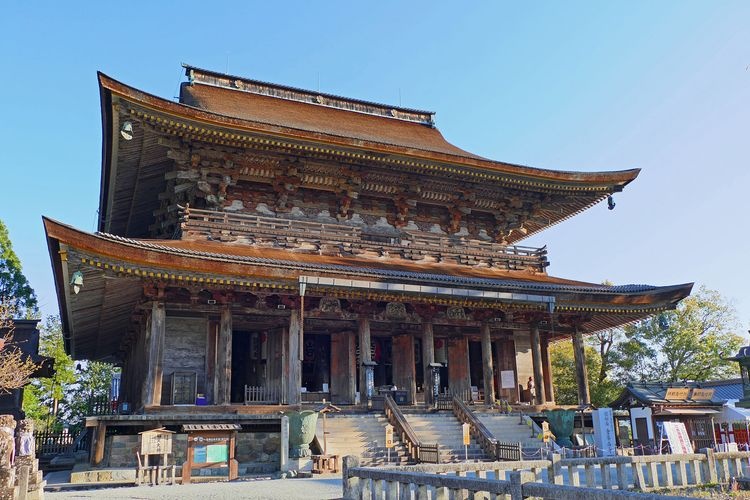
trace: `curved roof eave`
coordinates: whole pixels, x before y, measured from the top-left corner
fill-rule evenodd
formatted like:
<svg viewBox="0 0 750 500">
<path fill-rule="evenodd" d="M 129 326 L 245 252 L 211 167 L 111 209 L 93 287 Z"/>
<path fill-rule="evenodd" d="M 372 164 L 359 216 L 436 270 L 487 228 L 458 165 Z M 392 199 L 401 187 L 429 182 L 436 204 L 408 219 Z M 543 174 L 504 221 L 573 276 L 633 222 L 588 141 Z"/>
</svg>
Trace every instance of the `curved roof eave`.
<svg viewBox="0 0 750 500">
<path fill-rule="evenodd" d="M 246 132 L 264 133 L 291 139 L 316 141 L 334 146 L 349 147 L 381 153 L 401 155 L 412 159 L 446 163 L 456 166 L 521 177 L 577 185 L 607 185 L 617 192 L 637 177 L 640 171 L 638 168 L 619 171 L 577 172 L 543 169 L 483 159 L 473 156 L 463 156 L 380 143 L 359 140 L 322 133 L 314 133 L 309 131 L 233 118 L 167 100 L 124 84 L 100 72 L 98 75 L 103 104 L 113 94 L 142 106 L 183 119 L 192 120 L 210 125 L 224 127 Z M 111 106 L 102 112 L 110 113 Z"/>
<path fill-rule="evenodd" d="M 608 286 L 562 279 L 544 275 L 534 279 L 521 273 L 504 277 L 499 275 L 482 277 L 468 272 L 471 268 L 450 273 L 417 272 L 397 263 L 382 263 L 377 266 L 363 259 L 340 259 L 328 262 L 318 256 L 290 255 L 284 251 L 275 251 L 283 255 L 264 255 L 259 251 L 219 252 L 220 248 L 202 249 L 186 249 L 180 240 L 142 241 L 111 235 L 91 234 L 45 217 L 44 222 L 48 240 L 58 240 L 80 250 L 119 260 L 128 260 L 144 265 L 185 270 L 200 269 L 210 262 L 215 263 L 216 269 L 229 274 L 244 274 L 242 268 L 248 265 L 280 270 L 287 274 L 291 271 L 300 273 L 310 271 L 326 274 L 349 274 L 364 275 L 369 273 L 381 279 L 394 280 L 416 280 L 432 283 L 449 282 L 458 286 L 488 288 L 503 288 L 524 290 L 529 293 L 537 292 L 607 296 L 621 296 L 642 297 L 646 302 L 628 304 L 635 306 L 644 305 L 652 300 L 674 305 L 691 292 L 693 283 L 658 287 L 647 285 Z M 629 305 L 617 300 L 616 306 Z M 230 249 L 221 244 L 224 249 Z"/>
</svg>

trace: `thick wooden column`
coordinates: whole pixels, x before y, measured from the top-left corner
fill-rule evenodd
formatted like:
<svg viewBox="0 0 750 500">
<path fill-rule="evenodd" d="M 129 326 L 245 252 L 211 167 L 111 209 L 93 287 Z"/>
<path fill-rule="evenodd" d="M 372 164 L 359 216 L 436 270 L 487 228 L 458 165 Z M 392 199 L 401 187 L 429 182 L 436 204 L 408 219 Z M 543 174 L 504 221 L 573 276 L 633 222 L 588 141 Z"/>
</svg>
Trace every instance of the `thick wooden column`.
<svg viewBox="0 0 750 500">
<path fill-rule="evenodd" d="M 393 382 L 399 390 L 406 390 L 408 393 L 408 403 L 413 404 L 416 399 L 416 386 L 415 359 L 414 340 L 411 334 L 399 334 L 392 337 L 392 372 Z"/>
<path fill-rule="evenodd" d="M 434 404 L 433 397 L 432 374 L 432 368 L 429 366 L 435 362 L 434 351 L 434 341 L 433 324 L 429 321 L 425 321 L 422 326 L 422 353 L 423 375 L 424 397 L 426 407 L 432 407 Z"/>
<path fill-rule="evenodd" d="M 331 334 L 331 402 L 335 404 L 354 404 L 356 386 L 356 370 L 355 337 L 352 332 L 339 333 Z"/>
<path fill-rule="evenodd" d="M 366 388 L 366 371 L 363 363 L 372 361 L 370 348 L 371 344 L 370 325 L 370 321 L 368 317 L 360 316 L 358 320 L 358 333 L 360 357 L 359 364 L 360 373 L 359 376 L 359 384 L 360 402 L 363 403 L 367 401 Z"/>
<path fill-rule="evenodd" d="M 573 349 L 574 353 L 579 404 L 584 405 L 590 404 L 590 397 L 587 371 L 585 361 L 585 357 L 584 344 L 582 335 L 577 326 L 573 335 Z"/>
<path fill-rule="evenodd" d="M 163 302 L 159 301 L 153 301 L 151 314 L 147 324 L 148 368 L 145 382 L 143 390 L 143 402 L 145 406 L 161 405 L 163 356 L 165 332 L 165 307 Z"/>
<path fill-rule="evenodd" d="M 215 404 L 223 405 L 230 404 L 231 400 L 232 335 L 233 331 L 231 307 L 227 304 L 222 306 L 221 311 L 216 353 L 217 357 L 215 370 L 216 384 Z"/>
<path fill-rule="evenodd" d="M 542 340 L 541 347 L 542 365 L 544 382 L 546 394 L 546 402 L 550 403 L 554 403 L 555 399 L 554 394 L 554 389 L 553 385 L 551 364 L 549 356 L 549 338 L 545 336 Z"/>
<path fill-rule="evenodd" d="M 490 325 L 484 322 L 481 326 L 482 365 L 483 363 L 483 383 L 485 406 L 492 406 L 495 401 L 495 395 L 494 372 L 492 352 L 492 346 L 490 334 Z"/>
<path fill-rule="evenodd" d="M 298 404 L 301 402 L 302 354 L 300 347 L 301 326 L 302 320 L 300 316 L 300 312 L 292 309 L 291 313 L 288 334 L 288 351 L 286 372 L 287 380 L 287 404 Z"/>
<path fill-rule="evenodd" d="M 532 353 L 533 375 L 534 379 L 535 393 L 534 401 L 531 403 L 542 404 L 546 401 L 546 394 L 542 367 L 543 369 L 539 329 L 537 325 L 532 325 L 530 334 L 531 336 L 530 340 Z"/>
<path fill-rule="evenodd" d="M 449 389 L 454 393 L 458 393 L 462 394 L 471 389 L 470 384 L 470 376 L 468 368 L 469 363 L 468 340 L 465 336 L 463 337 L 448 338 L 448 367 Z"/>
</svg>

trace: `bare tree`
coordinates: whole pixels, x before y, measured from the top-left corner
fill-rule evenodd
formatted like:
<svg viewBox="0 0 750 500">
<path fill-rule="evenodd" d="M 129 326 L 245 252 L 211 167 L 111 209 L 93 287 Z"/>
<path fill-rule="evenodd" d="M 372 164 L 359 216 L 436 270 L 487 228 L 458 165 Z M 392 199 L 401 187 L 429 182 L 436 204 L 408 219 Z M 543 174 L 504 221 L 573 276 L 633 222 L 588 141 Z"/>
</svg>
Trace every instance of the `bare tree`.
<svg viewBox="0 0 750 500">
<path fill-rule="evenodd" d="M 31 376 L 37 368 L 36 364 L 32 362 L 30 356 L 21 349 L 13 339 L 14 322 L 13 318 L 16 308 L 14 303 L 6 299 L 0 299 L 0 393 L 6 393 L 22 387 L 28 383 Z"/>
</svg>

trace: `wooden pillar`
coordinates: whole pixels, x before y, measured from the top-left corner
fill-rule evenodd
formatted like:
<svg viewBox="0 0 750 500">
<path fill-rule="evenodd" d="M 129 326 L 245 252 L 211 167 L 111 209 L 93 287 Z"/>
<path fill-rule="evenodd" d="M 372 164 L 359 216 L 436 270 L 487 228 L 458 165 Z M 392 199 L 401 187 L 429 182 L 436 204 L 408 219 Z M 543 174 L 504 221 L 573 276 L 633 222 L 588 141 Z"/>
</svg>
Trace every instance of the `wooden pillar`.
<svg viewBox="0 0 750 500">
<path fill-rule="evenodd" d="M 151 313 L 148 323 L 148 328 L 147 332 L 148 360 L 147 377 L 143 388 L 144 394 L 144 406 L 161 405 L 163 355 L 165 332 L 165 307 L 163 302 L 159 301 L 153 301 Z"/>
<path fill-rule="evenodd" d="M 485 406 L 492 406 L 495 401 L 494 369 L 493 365 L 492 348 L 490 333 L 490 325 L 484 322 L 481 326 L 482 365 L 483 363 L 483 383 Z"/>
<path fill-rule="evenodd" d="M 585 361 L 585 357 L 584 344 L 582 334 L 576 326 L 573 336 L 573 349 L 574 353 L 579 404 L 584 405 L 590 404 L 590 397 L 587 371 Z"/>
<path fill-rule="evenodd" d="M 99 421 L 95 429 L 91 463 L 93 466 L 97 466 L 101 464 L 104 458 L 105 451 L 106 431 L 107 427 L 106 423 Z"/>
<path fill-rule="evenodd" d="M 301 327 L 302 320 L 300 316 L 300 311 L 292 310 L 291 312 L 288 333 L 288 349 L 286 373 L 287 379 L 287 404 L 299 404 L 301 401 L 301 389 L 302 367 L 300 343 Z"/>
<path fill-rule="evenodd" d="M 352 332 L 339 333 L 331 334 L 331 402 L 335 404 L 353 404 L 355 399 L 356 383 L 356 370 L 355 337 Z"/>
<path fill-rule="evenodd" d="M 546 335 L 542 340 L 541 347 L 542 365 L 544 382 L 546 398 L 546 402 L 554 403 L 555 399 L 554 394 L 554 389 L 552 381 L 552 377 L 551 362 L 549 356 L 549 339 Z"/>
<path fill-rule="evenodd" d="M 408 334 L 393 335 L 392 342 L 392 372 L 393 382 L 399 390 L 406 390 L 408 394 L 408 404 L 413 404 L 416 399 L 415 353 L 413 336 Z"/>
<path fill-rule="evenodd" d="M 358 333 L 360 357 L 360 365 L 359 384 L 360 402 L 363 403 L 367 401 L 366 388 L 366 372 L 363 363 L 372 361 L 370 348 L 371 344 L 370 325 L 370 321 L 368 317 L 360 316 L 358 320 Z"/>
<path fill-rule="evenodd" d="M 540 337 L 538 325 L 534 324 L 531 329 L 531 337 L 530 339 L 532 354 L 533 373 L 535 390 L 535 395 L 533 403 L 538 404 L 543 404 L 546 400 L 546 394 L 542 367 L 543 367 L 541 351 Z"/>
<path fill-rule="evenodd" d="M 231 399 L 232 353 L 232 337 L 233 329 L 231 307 L 226 303 L 221 309 L 220 322 L 217 343 L 217 357 L 215 373 L 216 381 L 216 395 L 215 393 L 216 404 L 221 405 L 230 404 Z"/>
<path fill-rule="evenodd" d="M 468 340 L 465 336 L 448 338 L 448 367 L 449 389 L 454 393 L 463 394 L 470 390 L 470 376 L 468 368 L 469 363 Z"/>
<path fill-rule="evenodd" d="M 425 321 L 422 326 L 422 353 L 423 375 L 424 397 L 426 407 L 432 407 L 434 404 L 433 398 L 432 377 L 432 369 L 430 365 L 435 362 L 434 351 L 434 335 L 433 324 L 429 321 Z"/>
</svg>

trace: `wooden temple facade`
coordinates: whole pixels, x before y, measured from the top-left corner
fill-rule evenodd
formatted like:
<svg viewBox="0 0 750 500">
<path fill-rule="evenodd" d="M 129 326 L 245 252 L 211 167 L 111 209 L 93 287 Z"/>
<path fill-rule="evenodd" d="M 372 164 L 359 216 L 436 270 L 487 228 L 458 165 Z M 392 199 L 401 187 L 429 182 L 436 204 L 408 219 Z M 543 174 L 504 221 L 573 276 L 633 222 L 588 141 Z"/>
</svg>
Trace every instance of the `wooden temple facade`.
<svg viewBox="0 0 750 500">
<path fill-rule="evenodd" d="M 103 159 L 98 233 L 85 232 L 47 218 L 44 222 L 56 282 L 67 350 L 74 358 L 110 361 L 123 367 L 120 400 L 142 410 L 176 404 L 295 403 L 324 400 L 343 405 L 364 403 L 368 365 L 374 386 L 394 386 L 406 392 L 407 404 L 432 403 L 433 369 L 440 373 L 440 391 L 467 391 L 476 386 L 487 401 L 528 399 L 527 380 L 535 381 L 534 404 L 554 403 L 548 348 L 550 342 L 562 339 L 574 342 L 581 404 L 589 402 L 582 336 L 672 308 L 691 291 L 691 284 L 660 287 L 641 285 L 605 286 L 549 276 L 546 249 L 517 246 L 518 242 L 607 198 L 636 178 L 638 171 L 579 173 L 537 169 L 488 160 L 450 145 L 435 127 L 432 113 L 328 95 L 186 67 L 188 81 L 182 84 L 179 102 L 161 99 L 99 74 L 103 123 Z"/>
</svg>

